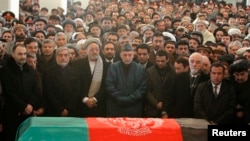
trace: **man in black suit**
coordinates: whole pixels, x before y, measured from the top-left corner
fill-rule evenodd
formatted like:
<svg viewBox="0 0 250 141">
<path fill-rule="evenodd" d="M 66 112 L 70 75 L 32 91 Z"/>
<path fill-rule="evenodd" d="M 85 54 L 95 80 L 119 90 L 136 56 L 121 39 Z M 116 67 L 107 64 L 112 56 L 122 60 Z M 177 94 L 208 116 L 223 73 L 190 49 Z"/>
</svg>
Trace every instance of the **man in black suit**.
<svg viewBox="0 0 250 141">
<path fill-rule="evenodd" d="M 101 43 L 99 39 L 95 38 L 90 38 L 86 40 L 85 44 L 85 48 L 87 48 L 87 51 L 88 57 L 76 61 L 73 65 L 79 72 L 80 74 L 81 83 L 82 87 L 81 92 L 81 96 L 79 103 L 80 101 L 79 109 L 79 110 L 83 111 L 82 116 L 85 117 L 105 117 L 106 115 L 106 97 L 104 83 L 108 65 L 105 62 L 104 64 L 100 54 Z"/>
<path fill-rule="evenodd" d="M 80 99 L 80 82 L 79 75 L 76 69 L 72 67 L 69 65 L 70 53 L 68 48 L 66 47 L 61 47 L 56 49 L 56 64 L 53 65 L 48 68 L 45 72 L 45 74 L 43 78 L 43 86 L 44 94 L 46 101 L 46 115 L 49 116 L 59 116 L 63 117 L 70 116 L 80 116 L 76 109 L 78 108 L 76 104 L 76 100 Z"/>
<path fill-rule="evenodd" d="M 118 56 L 116 54 L 115 44 L 112 42 L 108 41 L 104 43 L 102 53 L 102 58 L 104 63 L 110 64 L 115 62 L 119 60 L 120 60 Z"/>
<path fill-rule="evenodd" d="M 234 89 L 227 80 L 224 80 L 224 73 L 225 69 L 223 64 L 221 63 L 213 63 L 210 69 L 210 80 L 204 82 L 199 84 L 196 91 L 194 105 L 194 113 L 196 118 L 200 118 L 206 120 L 212 124 L 227 124 L 231 123 L 231 121 L 236 105 L 235 93 Z"/>
<path fill-rule="evenodd" d="M 250 66 L 249 62 L 245 59 L 237 59 L 239 60 L 235 60 L 234 62 L 230 67 L 232 80 L 235 87 L 236 99 L 237 106 L 235 112 L 234 124 L 246 124 L 250 125 L 250 94 L 249 96 L 250 88 L 250 79 L 249 70 Z"/>
<path fill-rule="evenodd" d="M 183 118 L 190 118 L 194 117 L 194 98 L 195 94 L 198 84 L 209 79 L 208 78 L 203 72 L 202 74 L 202 64 L 203 58 L 202 60 L 202 55 L 198 53 L 194 53 L 190 55 L 189 60 L 189 65 L 190 71 L 188 72 L 184 72 L 177 75 L 176 76 L 174 81 L 174 86 L 171 91 L 172 91 L 168 96 L 163 103 L 165 103 L 163 110 L 167 112 L 162 116 L 166 117 Z"/>
<path fill-rule="evenodd" d="M 137 46 L 136 51 L 137 55 L 137 59 L 138 63 L 142 65 L 145 69 L 147 69 L 153 65 L 154 65 L 153 63 L 149 61 L 150 48 L 149 47 L 147 44 L 141 44 Z"/>
<path fill-rule="evenodd" d="M 9 59 L 1 70 L 0 75 L 1 73 L 1 81 L 3 90 L 3 94 L 5 98 L 5 103 L 3 109 L 4 126 L 3 128 L 5 136 L 5 141 L 15 141 L 16 132 L 18 127 L 23 121 L 32 116 L 37 116 L 42 115 L 44 111 L 42 99 L 40 92 L 39 94 L 38 84 L 36 79 L 34 70 L 26 64 L 26 56 L 27 52 L 24 45 L 18 44 L 13 47 L 12 57 Z"/>
<path fill-rule="evenodd" d="M 173 80 L 175 73 L 173 66 L 169 64 L 169 60 L 167 52 L 164 50 L 158 50 L 156 54 L 156 64 L 148 69 L 146 71 L 148 80 L 148 84 L 146 97 L 147 101 L 146 104 L 145 113 L 147 117 L 156 117 L 160 118 L 164 113 L 163 112 L 163 101 L 166 96 L 165 95 L 169 92 L 164 92 L 164 88 L 167 91 L 171 87 L 173 87 L 172 79 Z"/>
</svg>

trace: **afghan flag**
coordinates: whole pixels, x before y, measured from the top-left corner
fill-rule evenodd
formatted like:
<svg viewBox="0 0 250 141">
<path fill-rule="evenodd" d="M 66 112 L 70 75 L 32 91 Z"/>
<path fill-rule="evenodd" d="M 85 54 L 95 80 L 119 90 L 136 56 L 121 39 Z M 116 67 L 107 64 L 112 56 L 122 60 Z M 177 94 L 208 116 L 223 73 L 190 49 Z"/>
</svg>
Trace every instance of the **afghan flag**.
<svg viewBox="0 0 250 141">
<path fill-rule="evenodd" d="M 140 140 L 147 141 L 165 141 L 167 140 L 172 141 L 183 141 L 182 137 L 181 128 L 177 122 L 173 119 L 147 118 L 82 118 L 60 117 L 31 117 L 22 123 L 19 127 L 16 138 L 16 141 L 136 141 Z"/>
</svg>

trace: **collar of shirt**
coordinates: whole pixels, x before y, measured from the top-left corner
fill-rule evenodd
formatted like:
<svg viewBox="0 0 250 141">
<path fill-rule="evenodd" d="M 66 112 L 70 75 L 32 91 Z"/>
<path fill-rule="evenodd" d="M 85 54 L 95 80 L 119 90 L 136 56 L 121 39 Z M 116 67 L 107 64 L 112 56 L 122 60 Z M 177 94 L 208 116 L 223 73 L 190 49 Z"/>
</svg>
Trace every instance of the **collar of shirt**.
<svg viewBox="0 0 250 141">
<path fill-rule="evenodd" d="M 222 83 L 218 84 L 217 83 L 217 88 L 220 88 Z M 213 88 L 216 84 L 212 83 Z"/>
<path fill-rule="evenodd" d="M 212 83 L 213 89 L 216 85 L 217 86 L 217 93 L 219 94 L 221 86 L 222 83 L 221 83 L 217 85 L 213 84 L 215 83 Z"/>
<path fill-rule="evenodd" d="M 112 64 L 114 59 L 113 58 L 110 60 L 109 60 L 106 58 L 105 57 L 106 62 L 111 62 Z"/>
<path fill-rule="evenodd" d="M 139 63 L 140 64 L 145 68 L 146 68 L 148 62 L 147 62 L 143 64 Z"/>
<path fill-rule="evenodd" d="M 190 74 L 192 78 L 193 77 L 195 78 L 200 74 L 192 75 L 194 74 Z"/>
<path fill-rule="evenodd" d="M 157 51 L 155 50 L 153 50 L 155 55 L 156 55 Z"/>
</svg>

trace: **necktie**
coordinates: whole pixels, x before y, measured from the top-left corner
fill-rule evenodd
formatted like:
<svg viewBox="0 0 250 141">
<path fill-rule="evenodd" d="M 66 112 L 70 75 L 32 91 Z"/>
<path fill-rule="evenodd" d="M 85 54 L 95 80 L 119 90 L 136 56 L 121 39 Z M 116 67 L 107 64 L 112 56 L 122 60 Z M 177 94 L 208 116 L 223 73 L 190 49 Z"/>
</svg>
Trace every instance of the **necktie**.
<svg viewBox="0 0 250 141">
<path fill-rule="evenodd" d="M 216 98 L 218 95 L 217 90 L 218 86 L 216 84 L 214 87 L 214 94 Z"/>
<path fill-rule="evenodd" d="M 195 81 L 196 77 L 191 77 L 190 82 L 190 86 L 193 87 L 194 87 L 195 83 Z"/>
<path fill-rule="evenodd" d="M 195 77 L 191 77 L 191 83 L 194 83 Z"/>
</svg>

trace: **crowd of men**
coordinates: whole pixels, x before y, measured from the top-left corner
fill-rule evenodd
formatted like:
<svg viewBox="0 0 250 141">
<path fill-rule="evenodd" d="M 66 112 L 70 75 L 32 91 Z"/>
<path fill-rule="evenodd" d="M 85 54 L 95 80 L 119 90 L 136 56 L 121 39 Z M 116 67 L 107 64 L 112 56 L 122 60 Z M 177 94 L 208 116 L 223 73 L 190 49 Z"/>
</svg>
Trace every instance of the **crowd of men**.
<svg viewBox="0 0 250 141">
<path fill-rule="evenodd" d="M 4 12 L 0 21 L 0 78 L 1 82 L 0 101 L 0 140 L 13 141 L 18 127 L 26 119 L 31 116 L 80 117 L 142 117 L 165 118 L 198 118 L 207 120 L 211 124 L 233 124 L 244 125 L 250 123 L 250 79 L 249 75 L 250 67 L 250 7 L 243 5 L 234 5 L 221 1 L 211 1 L 155 0 L 137 0 L 133 1 L 125 0 L 89 0 L 89 4 L 86 8 L 82 7 L 81 2 L 76 2 L 68 6 L 67 13 L 63 14 L 65 10 L 60 7 L 49 10 L 45 7 L 41 8 L 38 0 L 20 0 L 20 14 L 18 19 L 11 11 Z"/>
</svg>

